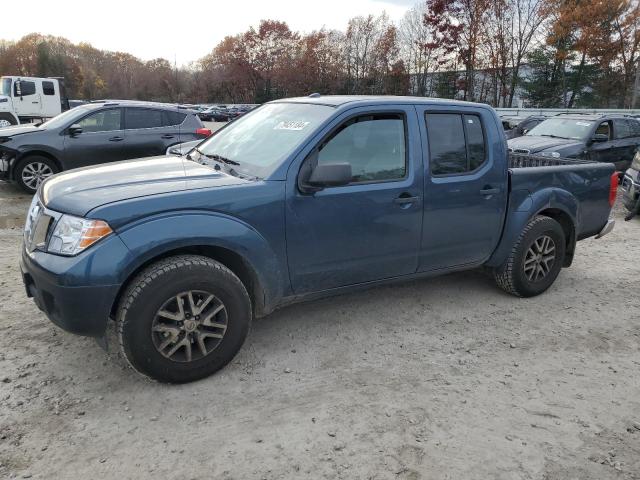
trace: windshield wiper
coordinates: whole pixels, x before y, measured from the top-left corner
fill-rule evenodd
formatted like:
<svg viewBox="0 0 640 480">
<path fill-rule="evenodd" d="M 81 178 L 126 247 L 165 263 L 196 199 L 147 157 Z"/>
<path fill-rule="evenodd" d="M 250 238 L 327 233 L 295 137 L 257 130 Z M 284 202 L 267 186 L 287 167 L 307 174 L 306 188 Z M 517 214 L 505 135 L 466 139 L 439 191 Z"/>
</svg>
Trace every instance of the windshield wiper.
<svg viewBox="0 0 640 480">
<path fill-rule="evenodd" d="M 551 134 L 542 134 L 539 136 L 554 138 L 563 139 L 567 139 L 567 137 L 564 137 Z"/>
<path fill-rule="evenodd" d="M 198 150 L 201 154 L 210 159 L 223 163 L 231 165 L 240 165 L 240 163 L 236 161 L 227 158 L 216 154 L 204 154 Z"/>
</svg>

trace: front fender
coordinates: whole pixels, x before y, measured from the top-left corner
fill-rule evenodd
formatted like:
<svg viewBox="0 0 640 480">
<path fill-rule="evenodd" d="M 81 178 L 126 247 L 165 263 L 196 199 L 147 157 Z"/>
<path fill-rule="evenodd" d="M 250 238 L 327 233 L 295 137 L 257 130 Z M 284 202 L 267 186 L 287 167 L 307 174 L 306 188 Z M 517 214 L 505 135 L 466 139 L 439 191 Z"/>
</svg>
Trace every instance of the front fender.
<svg viewBox="0 0 640 480">
<path fill-rule="evenodd" d="M 265 238 L 248 224 L 236 218 L 219 213 L 207 213 L 200 211 L 179 211 L 147 218 L 134 224 L 123 227 L 117 232 L 124 243 L 130 250 L 133 260 L 121 273 L 123 283 L 142 265 L 171 251 L 192 247 L 220 247 L 231 251 L 242 257 L 255 273 L 264 294 L 265 307 L 273 306 L 282 297 L 285 281 L 282 268 L 277 256 Z"/>
<path fill-rule="evenodd" d="M 550 187 L 531 193 L 527 190 L 517 190 L 511 193 L 510 204 L 501 239 L 494 253 L 486 263 L 487 267 L 498 267 L 503 264 L 509 255 L 519 236 L 530 220 L 543 211 L 549 209 L 560 210 L 570 218 L 576 232 L 580 216 L 578 199 L 569 192 L 560 188 Z"/>
</svg>

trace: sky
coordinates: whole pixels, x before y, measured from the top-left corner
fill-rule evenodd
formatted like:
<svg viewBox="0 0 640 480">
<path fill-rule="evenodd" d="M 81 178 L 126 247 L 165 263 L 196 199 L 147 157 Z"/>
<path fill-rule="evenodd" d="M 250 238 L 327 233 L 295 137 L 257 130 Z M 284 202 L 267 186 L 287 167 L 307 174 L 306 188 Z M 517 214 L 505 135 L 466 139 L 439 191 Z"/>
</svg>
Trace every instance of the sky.
<svg viewBox="0 0 640 480">
<path fill-rule="evenodd" d="M 257 26 L 262 18 L 286 21 L 293 31 L 308 32 L 322 28 L 345 30 L 349 18 L 360 15 L 379 14 L 385 10 L 393 22 L 399 20 L 418 0 L 240 0 L 134 0 L 82 1 L 58 0 L 34 2 L 28 15 L 12 16 L 12 22 L 3 22 L 0 37 L 6 40 L 16 40 L 29 33 L 39 33 L 65 37 L 74 43 L 87 42 L 99 49 L 128 52 L 144 60 L 162 57 L 181 65 L 197 60 L 211 51 L 218 42 L 228 35 L 244 32 L 251 26 Z"/>
</svg>

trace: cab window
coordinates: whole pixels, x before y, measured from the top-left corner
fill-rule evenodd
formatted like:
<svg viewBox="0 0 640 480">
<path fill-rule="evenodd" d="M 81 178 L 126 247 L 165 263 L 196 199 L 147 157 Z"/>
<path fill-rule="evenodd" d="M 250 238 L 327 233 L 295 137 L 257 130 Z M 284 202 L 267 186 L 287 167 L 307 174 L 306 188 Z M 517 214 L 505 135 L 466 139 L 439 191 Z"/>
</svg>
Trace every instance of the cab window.
<svg viewBox="0 0 640 480">
<path fill-rule="evenodd" d="M 352 183 L 373 182 L 395 180 L 404 178 L 406 174 L 406 147 L 404 114 L 388 114 L 381 114 L 363 115 L 350 119 L 344 123 L 325 141 L 320 146 L 318 152 L 318 164 L 347 162 L 352 166 Z"/>
<path fill-rule="evenodd" d="M 479 116 L 472 114 L 442 113 L 426 113 L 426 119 L 427 135 L 429 147 L 431 173 L 435 176 L 451 175 L 468 173 L 477 170 L 487 159 L 483 127 Z"/>
</svg>

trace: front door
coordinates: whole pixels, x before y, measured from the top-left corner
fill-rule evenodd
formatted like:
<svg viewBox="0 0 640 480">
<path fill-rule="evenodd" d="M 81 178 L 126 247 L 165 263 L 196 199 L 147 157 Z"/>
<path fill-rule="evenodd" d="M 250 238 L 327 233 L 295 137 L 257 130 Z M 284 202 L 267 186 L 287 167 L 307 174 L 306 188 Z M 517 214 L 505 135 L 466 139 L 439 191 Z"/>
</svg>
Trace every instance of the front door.
<svg viewBox="0 0 640 480">
<path fill-rule="evenodd" d="M 73 135 L 66 132 L 64 141 L 65 159 L 65 165 L 67 169 L 121 160 L 125 158 L 124 133 L 122 126 L 122 109 L 118 108 L 105 109 L 89 114 L 77 122 L 83 129 L 82 133 Z"/>
<path fill-rule="evenodd" d="M 469 107 L 458 107 L 455 112 L 426 107 L 418 108 L 420 124 L 423 132 L 423 150 L 425 154 L 425 203 L 419 271 L 428 271 L 481 263 L 488 259 L 499 242 L 506 209 L 508 180 L 504 142 L 492 114 L 485 109 Z"/>
<path fill-rule="evenodd" d="M 20 117 L 40 117 L 42 113 L 41 96 L 34 81 L 26 80 L 22 80 L 19 82 L 14 82 L 14 94 L 13 101 L 15 112 Z"/>
<path fill-rule="evenodd" d="M 316 146 L 311 155 L 317 154 L 317 164 L 348 162 L 352 170 L 352 181 L 348 186 L 328 187 L 313 194 L 302 193 L 294 181 L 288 181 L 286 219 L 287 251 L 290 277 L 294 293 L 303 293 L 362 283 L 414 273 L 417 267 L 417 256 L 421 231 L 423 199 L 420 148 L 418 142 L 409 140 L 419 138 L 414 108 L 401 106 L 373 110 L 359 109 L 344 114 L 326 129 L 326 134 Z M 288 174 L 298 177 L 298 170 Z"/>
</svg>

